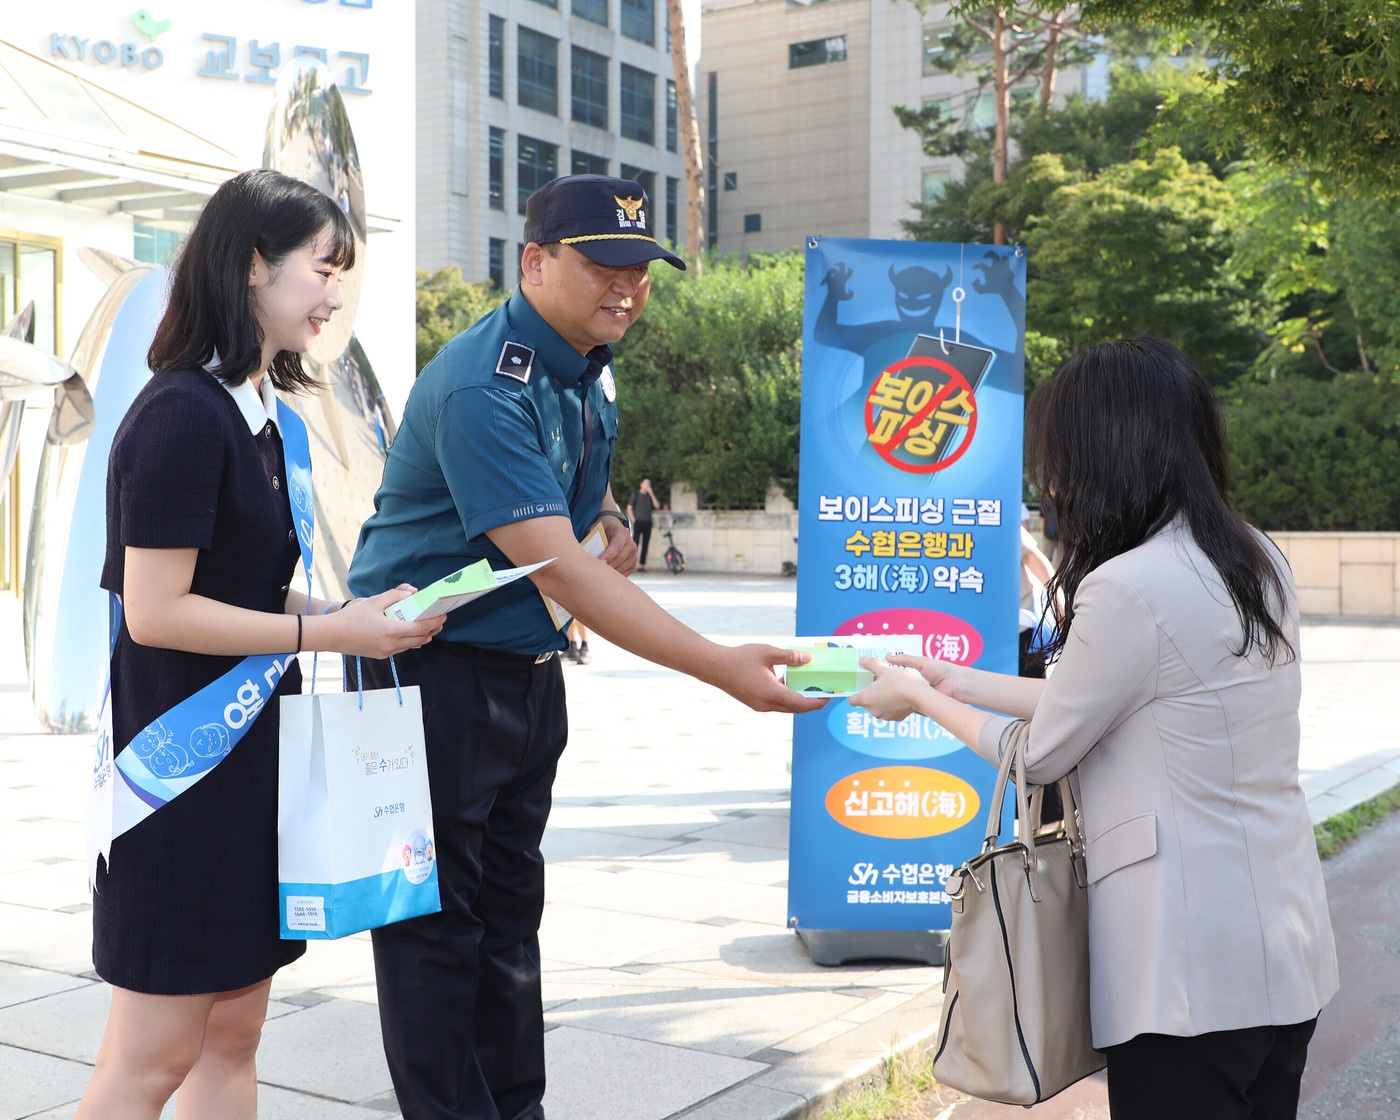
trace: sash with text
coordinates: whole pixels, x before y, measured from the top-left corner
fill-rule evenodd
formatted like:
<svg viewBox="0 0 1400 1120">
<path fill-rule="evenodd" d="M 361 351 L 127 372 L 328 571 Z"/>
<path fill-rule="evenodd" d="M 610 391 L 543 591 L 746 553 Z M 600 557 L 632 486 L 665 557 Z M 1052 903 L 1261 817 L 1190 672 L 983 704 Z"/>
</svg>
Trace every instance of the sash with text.
<svg viewBox="0 0 1400 1120">
<path fill-rule="evenodd" d="M 279 680 L 295 657 L 295 653 L 252 655 L 144 727 L 121 751 L 113 752 L 110 674 L 100 717 L 85 830 L 90 878 L 95 878 L 97 856 L 110 859 L 111 842 L 192 787 L 227 757 L 271 700 Z M 310 598 L 314 518 L 308 433 L 303 420 L 279 398 L 277 420 L 282 437 L 289 497 Z M 123 609 L 116 594 L 110 595 L 109 632 L 114 651 Z"/>
</svg>

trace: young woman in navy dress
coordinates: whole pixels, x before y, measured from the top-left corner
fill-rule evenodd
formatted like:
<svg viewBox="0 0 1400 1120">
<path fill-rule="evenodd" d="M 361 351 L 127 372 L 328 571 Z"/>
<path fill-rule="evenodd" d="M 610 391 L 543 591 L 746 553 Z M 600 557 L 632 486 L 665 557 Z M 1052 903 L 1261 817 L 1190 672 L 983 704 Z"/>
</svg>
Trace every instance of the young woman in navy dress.
<svg viewBox="0 0 1400 1120">
<path fill-rule="evenodd" d="M 118 752 L 148 725 L 251 655 L 320 650 L 382 658 L 429 641 L 443 620 L 407 623 L 385 618 L 383 608 L 414 591 L 406 585 L 367 599 L 334 604 L 307 597 L 288 495 L 287 472 L 274 388 L 292 392 L 315 387 L 300 358 L 342 304 L 338 281 L 354 261 L 354 237 L 344 214 L 325 194 L 286 175 L 261 169 L 225 182 L 206 205 L 174 265 L 168 305 L 147 356 L 153 375 L 113 437 L 107 485 L 107 546 L 101 584 L 122 600 L 123 618 L 111 664 L 112 745 Z M 293 660 L 247 733 L 204 778 L 112 842 L 109 856 L 98 863 L 94 887 L 94 964 L 112 987 L 112 1003 L 94 1073 L 77 1113 L 80 1120 L 154 1120 L 178 1088 L 181 1117 L 247 1120 L 256 1116 L 255 1056 L 274 971 L 303 953 L 304 943 L 279 940 L 276 845 L 278 696 L 300 691 L 301 675 Z"/>
</svg>

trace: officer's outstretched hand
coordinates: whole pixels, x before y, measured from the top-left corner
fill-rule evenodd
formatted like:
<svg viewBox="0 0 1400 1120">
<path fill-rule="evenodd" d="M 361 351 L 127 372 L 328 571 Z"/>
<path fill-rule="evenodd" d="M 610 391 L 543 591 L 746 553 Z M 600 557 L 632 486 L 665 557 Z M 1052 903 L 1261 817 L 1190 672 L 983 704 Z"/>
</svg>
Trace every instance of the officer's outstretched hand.
<svg viewBox="0 0 1400 1120">
<path fill-rule="evenodd" d="M 804 664 L 810 660 L 811 653 L 759 644 L 749 644 L 737 647 L 725 647 L 718 673 L 711 682 L 754 710 L 796 713 L 816 710 L 825 704 L 827 698 L 812 698 L 788 689 L 774 674 L 772 666 Z"/>
<path fill-rule="evenodd" d="M 637 548 L 635 542 L 622 522 L 613 517 L 602 517 L 601 521 L 607 542 L 607 546 L 600 559 L 625 577 L 633 573 L 637 562 Z"/>
</svg>

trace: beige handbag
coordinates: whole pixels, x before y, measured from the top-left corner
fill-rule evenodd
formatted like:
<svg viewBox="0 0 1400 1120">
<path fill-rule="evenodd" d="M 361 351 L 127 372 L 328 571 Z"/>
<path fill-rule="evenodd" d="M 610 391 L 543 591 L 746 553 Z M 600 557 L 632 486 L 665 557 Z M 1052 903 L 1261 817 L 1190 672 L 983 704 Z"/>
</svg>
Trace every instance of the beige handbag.
<svg viewBox="0 0 1400 1120">
<path fill-rule="evenodd" d="M 1093 1049 L 1090 1030 L 1087 884 L 1082 840 L 1069 779 L 1060 781 L 1065 821 L 1040 829 L 1042 789 L 1028 796 L 1026 784 L 1015 777 L 1030 724 L 1016 724 L 997 775 L 983 849 L 949 876 L 946 887 L 953 909 L 944 980 L 945 1002 L 932 1071 L 941 1082 L 977 1098 L 1028 1106 L 1047 1099 L 1107 1064 L 1103 1054 Z M 1021 837 L 1012 843 L 999 844 L 1000 819 L 1008 780 L 1015 786 Z"/>
</svg>

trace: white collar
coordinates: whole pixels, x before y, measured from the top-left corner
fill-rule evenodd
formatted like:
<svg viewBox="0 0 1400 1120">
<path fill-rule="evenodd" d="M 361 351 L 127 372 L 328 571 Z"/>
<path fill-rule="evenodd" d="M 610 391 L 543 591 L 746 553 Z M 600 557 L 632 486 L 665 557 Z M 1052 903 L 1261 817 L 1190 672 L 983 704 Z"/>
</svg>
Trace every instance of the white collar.
<svg viewBox="0 0 1400 1120">
<path fill-rule="evenodd" d="M 222 379 L 218 379 L 236 403 L 252 434 L 259 435 L 269 422 L 279 427 L 277 416 L 277 399 L 270 375 L 264 375 L 259 388 L 255 388 L 250 380 L 246 380 L 234 387 Z"/>
</svg>

